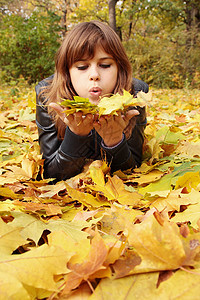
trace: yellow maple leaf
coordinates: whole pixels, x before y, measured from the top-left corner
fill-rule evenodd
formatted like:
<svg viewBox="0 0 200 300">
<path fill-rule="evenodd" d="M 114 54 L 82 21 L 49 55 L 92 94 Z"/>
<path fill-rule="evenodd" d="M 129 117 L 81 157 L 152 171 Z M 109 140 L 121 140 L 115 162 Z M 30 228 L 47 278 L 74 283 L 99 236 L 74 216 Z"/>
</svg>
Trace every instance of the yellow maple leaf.
<svg viewBox="0 0 200 300">
<path fill-rule="evenodd" d="M 29 300 L 31 299 L 29 293 L 20 281 L 19 279 L 6 272 L 0 272 L 0 286 L 1 296 L 0 294 L 1 299 L 10 299 L 21 300 L 21 299 L 25 300 Z"/>
<path fill-rule="evenodd" d="M 191 273 L 185 271 L 179 270 L 175 272 L 167 272 L 163 273 L 155 272 L 133 275 L 122 278 L 115 280 L 112 278 L 106 278 L 101 280 L 94 292 L 89 298 L 90 300 L 111 299 L 166 299 L 198 299 L 200 281 L 200 277 L 199 275 L 200 269 L 196 269 Z M 158 287 L 159 279 L 162 274 L 164 279 Z"/>
<path fill-rule="evenodd" d="M 66 263 L 68 260 L 68 254 L 64 250 L 59 247 L 49 246 L 45 244 L 37 248 L 34 248 L 26 253 L 7 256 L 5 257 L 0 256 L 0 271 L 15 277 L 22 283 L 25 285 L 33 287 L 36 289 L 45 289 L 49 291 L 57 291 L 56 283 L 54 280 L 54 275 L 58 274 L 62 274 L 67 272 Z"/>
<path fill-rule="evenodd" d="M 26 241 L 20 234 L 21 229 L 19 226 L 15 226 L 15 224 L 10 223 L 10 222 L 6 224 L 0 217 L 0 255 L 6 255 L 10 254 L 20 246 L 25 244 L 26 242 Z"/>
<path fill-rule="evenodd" d="M 140 224 L 131 224 L 127 225 L 128 233 L 128 239 L 129 245 L 133 246 L 136 252 L 142 259 L 141 263 L 133 269 L 132 273 L 138 273 L 162 270 L 173 270 L 185 265 L 195 265 L 194 259 L 196 251 L 199 251 L 200 239 L 199 233 L 191 233 L 185 238 L 180 234 L 179 227 L 175 223 L 171 222 L 166 218 L 162 216 L 160 220 L 160 213 L 159 218 L 154 214 L 148 217 Z M 195 247 L 190 247 L 191 242 L 190 241 L 195 239 L 197 242 Z"/>
<path fill-rule="evenodd" d="M 84 192 L 82 192 L 73 188 L 72 188 L 66 183 L 65 183 L 68 193 L 72 199 L 78 201 L 88 207 L 97 208 L 101 206 L 108 205 L 108 206 L 110 205 L 108 201 L 99 201 L 96 197 L 91 194 Z"/>
<path fill-rule="evenodd" d="M 184 176 L 179 177 L 177 181 L 176 180 L 176 184 L 175 188 L 177 189 L 182 187 L 186 187 L 188 192 L 191 192 L 192 188 L 196 188 L 200 182 L 200 177 L 199 172 L 188 172 L 183 175 Z"/>
<path fill-rule="evenodd" d="M 92 190 L 96 191 L 98 193 L 102 194 L 110 201 L 117 201 L 121 204 L 126 205 L 132 205 L 132 206 L 137 204 L 141 198 L 141 195 L 136 192 L 131 192 L 126 190 L 123 182 L 118 176 L 114 175 L 113 177 L 109 176 L 107 176 L 109 181 L 105 182 L 103 171 L 100 169 L 94 168 L 90 168 L 90 174 L 92 179 L 95 184 L 96 185 L 91 185 L 87 184 L 86 186 Z"/>
<path fill-rule="evenodd" d="M 181 206 L 181 205 L 185 205 L 194 204 L 200 201 L 200 193 L 194 190 L 193 189 L 190 193 L 184 194 L 182 192 L 182 188 L 180 189 L 170 191 L 170 194 L 165 198 L 157 197 L 150 205 L 150 207 L 154 207 L 160 211 L 164 210 L 164 209 L 168 211 L 179 211 Z"/>
<path fill-rule="evenodd" d="M 198 229 L 198 222 L 200 218 L 200 203 L 195 203 L 197 204 L 192 204 L 187 207 L 184 211 L 180 213 L 176 213 L 176 214 L 172 219 L 172 221 L 177 222 L 190 222 L 191 226 L 196 229 Z"/>
<path fill-rule="evenodd" d="M 128 107 L 133 106 L 141 106 L 141 107 L 145 106 L 145 102 L 140 99 L 136 98 L 128 92 L 124 90 L 123 95 L 118 94 L 118 93 L 109 97 L 103 97 L 98 104 L 99 111 L 99 115 L 110 115 L 114 114 L 117 115 L 117 111 L 123 111 L 127 109 Z"/>
</svg>

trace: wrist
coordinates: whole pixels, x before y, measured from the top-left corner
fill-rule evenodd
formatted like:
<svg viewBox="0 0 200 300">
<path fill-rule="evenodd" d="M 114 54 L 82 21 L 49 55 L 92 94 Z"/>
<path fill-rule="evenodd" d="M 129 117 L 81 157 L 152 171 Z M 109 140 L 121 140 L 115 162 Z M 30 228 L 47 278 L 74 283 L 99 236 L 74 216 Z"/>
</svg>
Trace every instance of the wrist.
<svg viewBox="0 0 200 300">
<path fill-rule="evenodd" d="M 124 133 L 123 133 L 120 138 L 118 138 L 114 140 L 110 140 L 106 142 L 105 141 L 104 139 L 102 142 L 103 147 L 108 148 L 114 148 L 121 144 L 123 141 L 125 137 Z"/>
<path fill-rule="evenodd" d="M 91 131 L 91 129 L 86 130 L 88 131 L 83 131 L 79 129 L 72 127 L 69 126 L 70 131 L 75 134 L 75 135 L 84 137 L 85 135 L 85 137 L 89 135 Z"/>
</svg>

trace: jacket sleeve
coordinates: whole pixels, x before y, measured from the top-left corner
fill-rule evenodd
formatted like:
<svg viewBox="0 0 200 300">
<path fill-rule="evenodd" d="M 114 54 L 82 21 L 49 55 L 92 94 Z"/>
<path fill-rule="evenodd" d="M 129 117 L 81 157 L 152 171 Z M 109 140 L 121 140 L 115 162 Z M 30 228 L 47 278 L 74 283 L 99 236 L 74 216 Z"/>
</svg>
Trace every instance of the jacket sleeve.
<svg viewBox="0 0 200 300">
<path fill-rule="evenodd" d="M 141 113 L 136 118 L 136 122 L 133 126 L 131 137 L 127 139 L 126 138 L 125 134 L 121 143 L 117 147 L 109 148 L 102 146 L 103 150 L 105 151 L 109 161 L 111 161 L 111 171 L 113 172 L 119 169 L 124 170 L 140 166 L 142 161 L 142 154 L 144 138 L 144 130 L 147 124 L 146 113 L 145 107 L 141 108 L 140 106 L 135 108 Z M 135 97 L 139 91 L 144 91 L 142 92 L 148 93 L 149 89 L 148 85 L 144 81 L 133 78 L 133 83 L 134 92 Z"/>
<path fill-rule="evenodd" d="M 40 91 L 42 86 L 46 86 L 46 82 L 42 81 L 35 87 L 36 93 L 36 122 L 38 129 L 39 138 L 40 150 L 43 155 L 44 161 L 44 178 L 54 178 L 57 180 L 63 180 L 71 177 L 81 172 L 82 168 L 85 163 L 85 158 L 90 150 L 89 146 L 91 143 L 92 136 L 85 137 L 81 137 L 74 134 L 67 128 L 65 132 L 64 140 L 60 140 L 57 135 L 57 131 L 54 123 L 51 117 L 48 113 L 47 108 L 45 104 L 46 101 L 39 96 Z"/>
</svg>

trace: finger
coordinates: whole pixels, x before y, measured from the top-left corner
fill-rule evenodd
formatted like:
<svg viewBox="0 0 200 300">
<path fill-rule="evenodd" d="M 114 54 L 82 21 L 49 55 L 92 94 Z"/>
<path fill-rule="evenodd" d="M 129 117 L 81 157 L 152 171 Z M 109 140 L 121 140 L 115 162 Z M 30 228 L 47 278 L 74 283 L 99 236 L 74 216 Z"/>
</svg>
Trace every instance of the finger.
<svg viewBox="0 0 200 300">
<path fill-rule="evenodd" d="M 68 127 L 69 125 L 74 123 L 74 115 L 72 114 L 69 115 L 64 118 L 64 121 L 67 125 Z"/>
<path fill-rule="evenodd" d="M 108 122 L 106 118 L 102 116 L 101 116 L 98 122 L 101 126 L 104 126 L 108 124 Z"/>
<path fill-rule="evenodd" d="M 94 123 L 93 122 L 93 115 L 92 114 L 88 114 L 84 116 L 83 120 L 83 124 L 86 125 Z"/>
<path fill-rule="evenodd" d="M 82 123 L 83 119 L 83 115 L 81 111 L 78 111 L 80 112 L 76 112 L 74 115 L 74 118 L 75 122 L 77 125 L 78 126 Z"/>
<path fill-rule="evenodd" d="M 53 103 L 50 103 L 49 105 L 59 116 L 63 121 L 65 117 L 65 113 L 63 112 L 64 110 L 59 104 L 55 103 L 51 102 Z"/>
<path fill-rule="evenodd" d="M 133 109 L 133 110 L 126 111 L 128 112 L 125 114 L 126 119 L 130 120 L 132 117 L 137 116 L 140 114 L 138 110 Z"/>
<path fill-rule="evenodd" d="M 97 121 L 96 120 L 93 124 L 94 127 L 97 132 L 99 132 L 101 128 L 101 124 Z"/>
<path fill-rule="evenodd" d="M 95 122 L 96 121 L 99 119 L 99 115 L 97 114 L 96 113 L 93 117 Z"/>
<path fill-rule="evenodd" d="M 127 125 L 127 123 L 123 117 L 124 116 L 116 116 L 115 119 L 116 124 L 117 122 L 118 128 L 120 128 L 123 132 L 124 129 Z"/>
<path fill-rule="evenodd" d="M 91 114 L 86 114 L 85 117 L 86 120 L 93 120 L 93 115 Z"/>
</svg>

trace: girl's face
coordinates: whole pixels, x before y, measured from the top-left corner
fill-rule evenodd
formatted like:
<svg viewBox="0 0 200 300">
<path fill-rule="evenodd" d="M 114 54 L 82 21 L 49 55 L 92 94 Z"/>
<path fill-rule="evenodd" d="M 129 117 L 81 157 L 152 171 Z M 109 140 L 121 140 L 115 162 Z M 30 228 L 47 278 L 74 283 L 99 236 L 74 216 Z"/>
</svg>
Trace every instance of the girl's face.
<svg viewBox="0 0 200 300">
<path fill-rule="evenodd" d="M 96 104 L 99 102 L 99 97 L 109 94 L 113 92 L 117 82 L 118 71 L 117 64 L 111 55 L 106 53 L 102 48 L 97 48 L 94 57 L 91 59 L 83 59 L 79 61 L 75 62 L 69 70 L 72 84 L 76 92 L 80 97 L 89 98 L 91 103 Z"/>
</svg>

